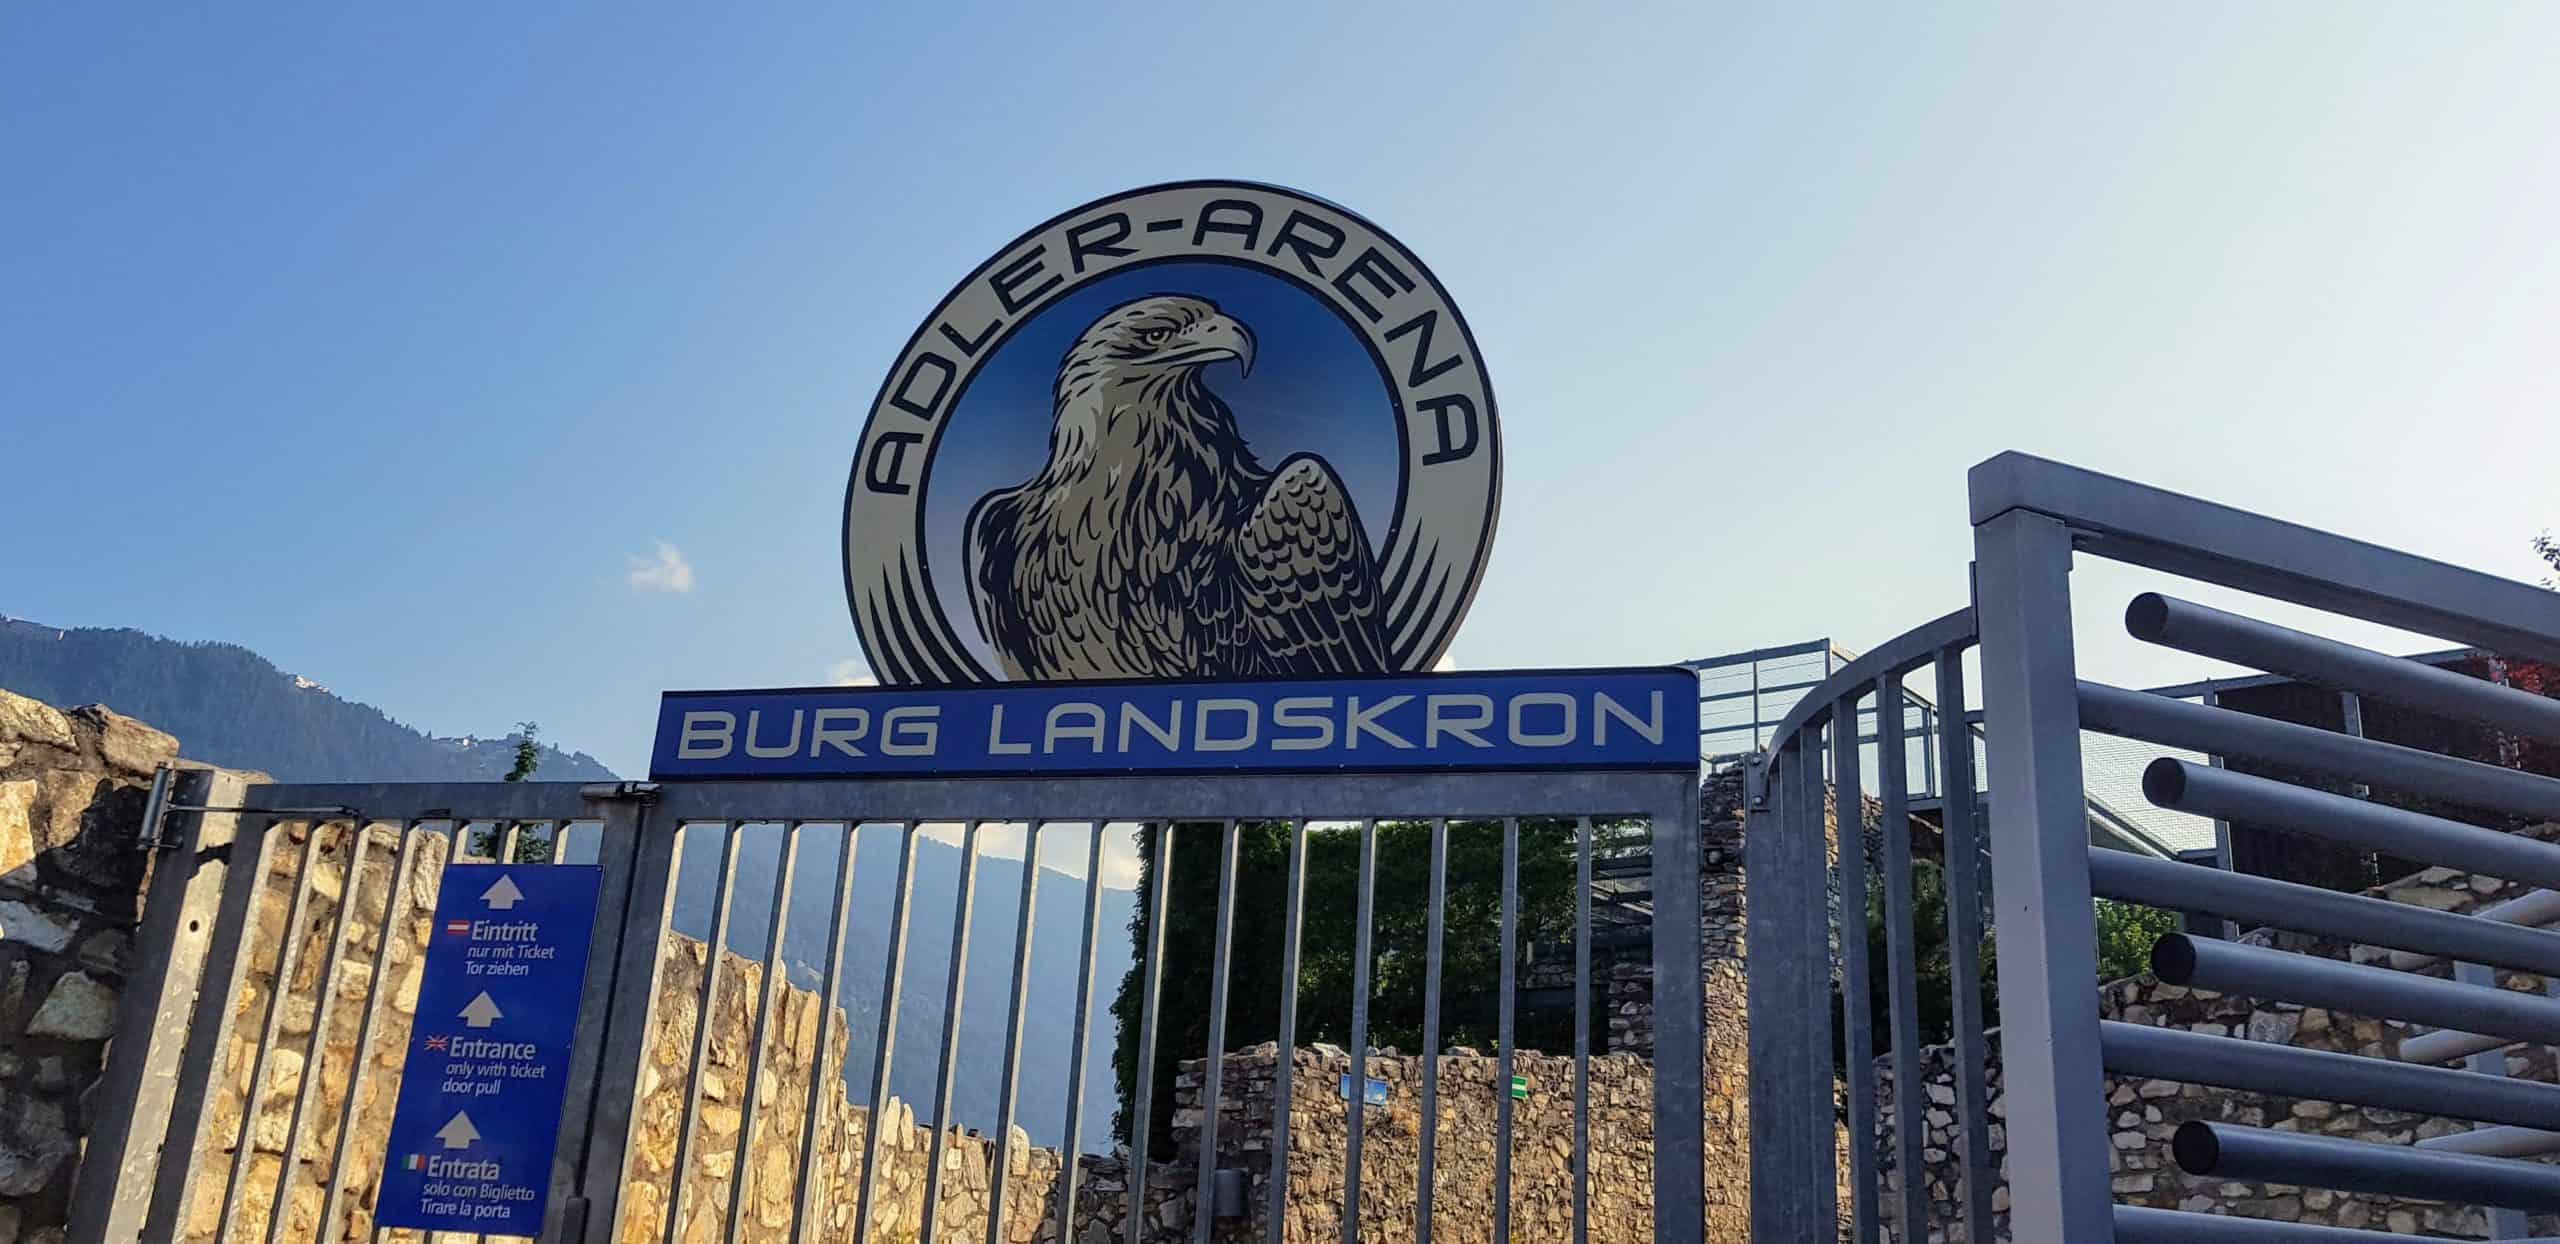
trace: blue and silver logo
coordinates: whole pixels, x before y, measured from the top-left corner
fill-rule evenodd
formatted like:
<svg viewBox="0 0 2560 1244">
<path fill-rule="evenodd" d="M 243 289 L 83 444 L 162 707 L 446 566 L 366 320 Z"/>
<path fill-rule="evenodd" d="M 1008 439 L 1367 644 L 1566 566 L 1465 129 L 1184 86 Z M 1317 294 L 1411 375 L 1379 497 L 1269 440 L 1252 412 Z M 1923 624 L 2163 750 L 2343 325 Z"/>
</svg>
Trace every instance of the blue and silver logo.
<svg viewBox="0 0 2560 1244">
<path fill-rule="evenodd" d="M 844 565 L 849 604 L 874 671 L 889 685 L 1116 679 L 1281 678 L 1428 671 L 1444 654 L 1471 601 L 1493 537 L 1500 491 L 1500 447 L 1494 399 L 1471 333 L 1436 278 L 1386 232 L 1342 208 L 1270 185 L 1189 181 L 1130 192 L 1078 208 L 1023 234 L 954 289 L 904 348 L 872 407 L 847 486 Z"/>
</svg>

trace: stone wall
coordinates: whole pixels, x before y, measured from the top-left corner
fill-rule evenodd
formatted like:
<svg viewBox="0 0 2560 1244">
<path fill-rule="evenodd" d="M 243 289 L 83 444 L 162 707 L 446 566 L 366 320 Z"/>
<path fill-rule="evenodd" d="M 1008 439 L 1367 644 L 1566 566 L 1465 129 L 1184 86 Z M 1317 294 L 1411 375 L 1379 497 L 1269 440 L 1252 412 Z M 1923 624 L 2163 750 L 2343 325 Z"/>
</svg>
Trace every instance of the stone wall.
<svg viewBox="0 0 2560 1244">
<path fill-rule="evenodd" d="M 233 1238 L 256 1238 L 281 1203 L 290 1239 L 367 1240 L 447 848 L 441 835 L 419 834 L 388 919 L 398 844 L 389 826 L 369 826 L 356 879 L 357 904 L 326 1017 L 320 978 L 353 861 L 348 824 L 282 826 L 256 912 L 257 944 L 235 997 L 232 1034 L 194 1164 L 202 1172 L 177 1238 L 195 1244 L 221 1239 L 224 1206 L 253 1082 L 265 1082 L 250 1129 L 247 1183 L 230 1213 Z M 849 1036 L 841 1009 L 820 1029 L 821 998 L 788 984 L 777 993 L 767 1058 L 749 1083 L 755 1009 L 763 993 L 763 964 L 728 953 L 712 1005 L 695 1139 L 679 1180 L 675 1156 L 684 1125 L 685 1078 L 701 1026 L 705 943 L 674 936 L 661 958 L 650 1059 L 640 1084 L 622 1239 L 660 1240 L 673 1194 L 682 1196 L 678 1240 L 691 1244 L 726 1239 L 742 1129 L 750 1125 L 740 1239 L 770 1238 L 801 1210 L 794 1197 L 814 1069 L 821 1087 L 811 1183 L 805 1203 L 831 1234 L 849 1224 L 858 1200 L 870 1112 L 848 1102 L 840 1080 Z M 917 1125 L 911 1106 L 891 1099 L 874 1220 L 883 1241 L 914 1241 L 920 1232 L 931 1130 Z M 936 1237 L 982 1241 L 988 1210 L 992 1141 L 955 1130 L 948 1141 Z M 1008 1185 L 1007 1238 L 1019 1244 L 1055 1239 L 1053 1191 L 1062 1162 L 1055 1150 L 1030 1146 L 1017 1129 Z M 1119 1230 L 1128 1182 L 1121 1163 L 1089 1159 L 1080 1167 L 1079 1238 L 1096 1241 Z M 293 901 L 306 857 L 313 880 L 299 913 L 300 935 L 263 1072 L 256 1063 L 283 950 L 297 926 Z M 1164 1166 L 1150 1179 L 1150 1218 L 1188 1228 L 1188 1172 Z M 377 969 L 389 972 L 361 1067 L 356 1057 L 367 992 Z M 324 1221 L 342 1123 L 351 1119 L 340 1202 Z M 307 1068 L 303 1052 L 325 1022 L 320 1067 Z M 312 1094 L 296 1146 L 294 1120 L 304 1092 Z M 277 1196 L 289 1147 L 296 1158 Z"/>
<path fill-rule="evenodd" d="M 1613 1054 L 1591 1059 L 1589 1239 L 1631 1244 L 1652 1239 L 1652 1066 L 1648 1060 Z M 1508 1086 L 1498 1083 L 1498 1059 L 1468 1049 L 1439 1057 L 1433 1219 L 1435 1240 L 1491 1241 L 1497 1113 Z M 1514 1100 L 1510 1228 L 1515 1241 L 1560 1241 L 1573 1239 L 1574 1067 L 1572 1058 L 1524 1052 L 1515 1058 L 1514 1074 L 1526 1080 L 1527 1097 Z M 1337 1239 L 1347 1170 L 1347 1104 L 1341 1088 L 1353 1060 L 1340 1048 L 1321 1045 L 1294 1051 L 1286 1235 L 1291 1240 Z M 1367 1059 L 1366 1077 L 1385 1082 L 1389 1100 L 1364 1112 L 1360 1213 L 1363 1240 L 1411 1241 L 1418 1209 L 1422 1058 L 1384 1051 Z M 1219 1166 L 1244 1171 L 1252 1226 L 1269 1200 L 1269 1167 L 1279 1049 L 1269 1043 L 1225 1058 L 1218 1129 Z M 1204 1064 L 1188 1064 L 1180 1077 L 1174 1126 L 1185 1150 L 1184 1178 L 1195 1178 Z"/>
<path fill-rule="evenodd" d="M 146 857 L 133 847 L 153 771 L 177 753 L 175 739 L 97 706 L 65 711 L 0 690 L 0 1243 L 59 1240 L 80 1145 L 97 1120 L 87 1094 L 101 1073 L 131 955 Z"/>
<path fill-rule="evenodd" d="M 2191 1118 L 2392 1144 L 2469 1129 L 2466 1121 L 2151 1080 L 2108 1077 L 2113 1190 L 2119 1203 L 2447 1238 L 2488 1238 L 2483 1212 L 2470 1207 L 2188 1176 L 2171 1160 L 2168 1142 L 2177 1125 Z M 2263 1003 L 2168 985 L 2146 975 L 2105 985 L 2098 1000 L 2103 1018 L 2321 1050 L 2387 1058 L 2415 1028 L 2318 1008 Z M 1933 1223 L 1957 1222 L 1961 1197 L 1951 1047 L 1935 1046 L 1923 1051 L 1926 1171 Z M 2517 884 L 2436 867 L 2373 891 L 2378 897 L 2466 913 L 2526 891 Z M 2374 962 L 2388 952 L 2261 930 L 2243 940 L 2324 956 Z M 1889 1060 L 1879 1060 L 1879 1167 L 1888 1190 L 1901 1187 L 1889 1144 L 1896 1095 Z M 2005 1169 L 2004 1105 L 1997 1030 L 1993 1031 L 1988 1071 L 1993 1162 Z M 2510 1049 L 2509 1074 L 2553 1083 L 2555 1068 L 2548 1046 Z M 1994 1186 L 1998 1238 L 2008 1239 L 2006 1184 Z M 2539 994 L 2540 978 L 2502 973 L 2501 985 Z M 2560 1232 L 2560 1219 L 2535 1218 L 2536 1234 Z M 2560 827 L 2544 826 L 2535 836 L 2560 836 Z"/>
</svg>

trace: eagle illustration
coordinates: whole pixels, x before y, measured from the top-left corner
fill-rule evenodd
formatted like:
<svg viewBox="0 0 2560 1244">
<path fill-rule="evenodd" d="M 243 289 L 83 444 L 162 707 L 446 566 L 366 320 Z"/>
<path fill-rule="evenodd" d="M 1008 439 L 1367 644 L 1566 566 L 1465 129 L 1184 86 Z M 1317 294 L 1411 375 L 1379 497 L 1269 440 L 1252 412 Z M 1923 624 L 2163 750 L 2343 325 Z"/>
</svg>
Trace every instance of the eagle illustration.
<svg viewBox="0 0 2560 1244">
<path fill-rule="evenodd" d="M 1117 306 L 1089 325 L 1066 355 L 1055 382 L 1049 457 L 1032 479 L 978 500 L 967 521 L 969 589 L 975 616 L 1011 680 L 1305 675 L 1387 670 L 1374 554 L 1343 482 L 1324 458 L 1301 452 L 1268 470 L 1253 457 L 1229 407 L 1202 380 L 1209 363 L 1235 359 L 1249 375 L 1256 345 L 1249 329 L 1204 299 L 1163 293 Z"/>
</svg>

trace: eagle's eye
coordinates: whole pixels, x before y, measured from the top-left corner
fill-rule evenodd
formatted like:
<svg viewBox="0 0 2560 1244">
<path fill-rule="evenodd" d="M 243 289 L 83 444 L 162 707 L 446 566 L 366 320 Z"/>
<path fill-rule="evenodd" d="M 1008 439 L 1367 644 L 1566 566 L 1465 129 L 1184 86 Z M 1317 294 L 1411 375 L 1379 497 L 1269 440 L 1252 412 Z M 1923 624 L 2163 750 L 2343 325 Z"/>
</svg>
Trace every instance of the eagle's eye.
<svg viewBox="0 0 2560 1244">
<path fill-rule="evenodd" d="M 1169 341 L 1172 335 L 1172 329 L 1165 327 L 1158 327 L 1146 330 L 1139 335 L 1141 343 L 1150 347 L 1160 346 Z"/>
</svg>

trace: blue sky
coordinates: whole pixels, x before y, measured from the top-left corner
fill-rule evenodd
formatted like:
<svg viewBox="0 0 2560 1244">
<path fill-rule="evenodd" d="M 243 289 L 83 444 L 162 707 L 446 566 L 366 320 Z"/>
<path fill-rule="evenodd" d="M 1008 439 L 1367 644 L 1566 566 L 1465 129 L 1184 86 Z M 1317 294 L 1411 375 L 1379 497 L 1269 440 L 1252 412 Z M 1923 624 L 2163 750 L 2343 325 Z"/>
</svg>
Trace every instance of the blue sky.
<svg viewBox="0 0 2560 1244">
<path fill-rule="evenodd" d="M 2552 487 L 2560 158 L 2560 7 L 2177 3 L 2140 6 L 1252 6 L 348 6 L 0 7 L 0 454 L 11 518 L 0 552 L 0 613 L 236 641 L 421 727 L 459 734 L 535 717 L 561 742 L 640 769 L 659 688 L 820 682 L 859 652 L 840 592 L 837 528 L 845 468 L 881 369 L 950 284 L 1023 228 L 1083 200 L 1151 181 L 1214 175 L 1278 181 L 1345 203 L 1394 231 L 1435 269 L 1474 323 L 1505 416 L 1506 506 L 1486 581 L 1454 656 L 1467 667 L 1652 662 L 1826 634 L 1862 647 L 1964 599 L 1964 467 L 2019 447 L 2521 577 L 2530 533 L 2560 521 Z M 2090 659 L 2128 682 L 2186 673 L 2114 639 L 2092 614 Z M 666 543 L 681 552 L 692 590 L 635 588 L 631 568 Z"/>
</svg>

